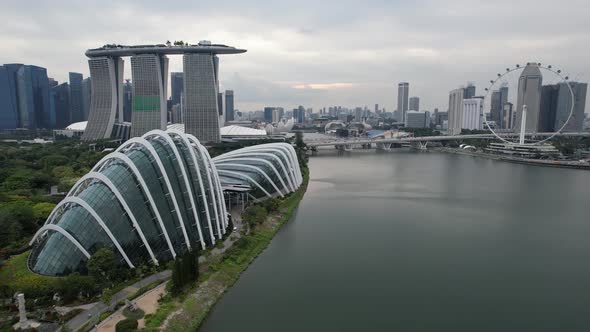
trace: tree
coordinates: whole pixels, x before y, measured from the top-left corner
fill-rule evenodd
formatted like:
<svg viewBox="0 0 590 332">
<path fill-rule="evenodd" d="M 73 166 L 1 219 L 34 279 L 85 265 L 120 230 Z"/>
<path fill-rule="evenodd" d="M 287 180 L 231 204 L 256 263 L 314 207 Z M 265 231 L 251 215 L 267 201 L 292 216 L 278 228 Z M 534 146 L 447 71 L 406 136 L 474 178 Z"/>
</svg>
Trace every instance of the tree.
<svg viewBox="0 0 590 332">
<path fill-rule="evenodd" d="M 104 280 L 104 278 L 111 281 L 116 269 L 116 264 L 114 252 L 106 248 L 102 248 L 97 251 L 88 259 L 87 266 L 89 274 L 94 277 L 98 280 Z"/>
<path fill-rule="evenodd" d="M 242 219 L 252 227 L 253 227 L 264 222 L 265 221 L 268 214 L 266 209 L 263 207 L 259 205 L 254 205 L 246 209 L 242 215 Z"/>
</svg>

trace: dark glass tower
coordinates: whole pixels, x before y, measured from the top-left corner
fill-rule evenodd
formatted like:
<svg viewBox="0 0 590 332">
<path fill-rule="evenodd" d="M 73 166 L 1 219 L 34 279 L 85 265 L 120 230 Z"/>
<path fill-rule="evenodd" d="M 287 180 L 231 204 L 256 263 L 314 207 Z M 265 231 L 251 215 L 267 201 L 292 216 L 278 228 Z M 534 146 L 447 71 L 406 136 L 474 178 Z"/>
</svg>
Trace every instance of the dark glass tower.
<svg viewBox="0 0 590 332">
<path fill-rule="evenodd" d="M 70 110 L 69 112 L 70 118 L 67 120 L 68 124 L 76 122 L 84 121 L 83 98 L 82 89 L 83 75 L 79 73 L 69 72 L 69 86 L 70 90 L 69 103 Z"/>
</svg>

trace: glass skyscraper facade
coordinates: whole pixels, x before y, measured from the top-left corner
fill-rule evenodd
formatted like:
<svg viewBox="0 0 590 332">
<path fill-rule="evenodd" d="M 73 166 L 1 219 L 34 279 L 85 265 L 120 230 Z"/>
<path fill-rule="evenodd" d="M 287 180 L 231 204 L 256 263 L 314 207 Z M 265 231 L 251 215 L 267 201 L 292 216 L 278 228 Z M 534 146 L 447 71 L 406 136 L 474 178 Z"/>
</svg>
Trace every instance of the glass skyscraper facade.
<svg viewBox="0 0 590 332">
<path fill-rule="evenodd" d="M 82 88 L 83 76 L 81 73 L 69 72 L 69 104 L 70 112 L 69 110 L 70 117 L 68 120 L 68 124 L 83 121 L 85 120 L 83 106 L 83 99 Z"/>
<path fill-rule="evenodd" d="M 216 66 L 217 58 L 214 54 L 196 53 L 196 54 L 183 54 L 184 78 L 184 103 L 183 118 L 185 125 L 185 131 L 189 134 L 196 136 L 199 140 L 206 142 L 217 143 L 221 141 L 219 123 L 218 96 L 218 90 L 216 74 Z"/>
<path fill-rule="evenodd" d="M 140 136 L 149 131 L 155 129 L 165 129 L 167 121 L 167 106 L 166 102 L 167 98 L 168 60 L 167 56 L 151 55 L 137 55 L 131 57 L 131 66 L 133 81 L 132 87 L 133 91 L 133 96 L 131 122 L 131 137 L 135 137 Z"/>
</svg>

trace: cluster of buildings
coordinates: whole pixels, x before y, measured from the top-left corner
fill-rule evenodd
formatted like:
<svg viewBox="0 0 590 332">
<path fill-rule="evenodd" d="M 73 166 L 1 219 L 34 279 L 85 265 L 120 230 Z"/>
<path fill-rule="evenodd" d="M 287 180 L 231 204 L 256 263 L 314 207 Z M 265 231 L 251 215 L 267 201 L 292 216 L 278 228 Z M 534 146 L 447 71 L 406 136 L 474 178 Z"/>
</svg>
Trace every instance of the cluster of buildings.
<svg viewBox="0 0 590 332">
<path fill-rule="evenodd" d="M 519 77 L 516 102 L 516 107 L 509 100 L 508 87 L 505 83 L 497 90 L 491 92 L 489 118 L 485 118 L 489 125 L 495 129 L 520 132 L 522 127 L 528 133 L 540 132 L 573 131 L 580 131 L 584 129 L 587 83 L 573 82 L 563 82 L 556 84 L 543 85 L 543 78 L 538 63 L 527 63 Z M 475 92 L 475 86 L 472 94 L 469 87 L 452 90 L 449 95 L 448 120 L 448 133 L 452 135 L 460 134 L 462 129 L 484 129 L 483 120 L 486 115 L 483 109 L 483 97 L 472 97 Z M 524 105 L 528 106 L 524 126 L 521 122 Z M 574 105 L 572 112 L 572 101 Z"/>
<path fill-rule="evenodd" d="M 232 90 L 221 92 L 219 88 L 219 54 L 235 54 L 247 51 L 223 45 L 203 41 L 196 45 L 166 43 L 166 44 L 129 46 L 112 44 L 86 51 L 91 77 L 84 79 L 81 73 L 69 73 L 70 82 L 59 84 L 47 76 L 47 69 L 35 66 L 11 64 L 0 66 L 0 130 L 27 129 L 58 129 L 57 134 L 69 136 L 80 135 L 85 140 L 138 137 L 151 130 L 165 130 L 169 123 L 183 123 L 186 131 L 204 142 L 218 143 L 221 139 L 221 127 L 227 122 L 234 121 L 234 95 Z M 177 55 L 183 56 L 183 72 L 168 73 L 168 55 Z M 130 57 L 132 80 L 123 80 L 125 57 Z M 170 78 L 171 96 L 168 100 L 168 82 Z"/>
<path fill-rule="evenodd" d="M 60 83 L 48 76 L 46 68 L 31 65 L 17 64 L 5 64 L 0 67 L 0 130 L 33 129 L 56 129 L 63 128 L 72 123 L 86 120 L 90 111 L 91 82 L 89 78 L 84 78 L 82 74 L 69 72 L 69 82 Z"/>
</svg>

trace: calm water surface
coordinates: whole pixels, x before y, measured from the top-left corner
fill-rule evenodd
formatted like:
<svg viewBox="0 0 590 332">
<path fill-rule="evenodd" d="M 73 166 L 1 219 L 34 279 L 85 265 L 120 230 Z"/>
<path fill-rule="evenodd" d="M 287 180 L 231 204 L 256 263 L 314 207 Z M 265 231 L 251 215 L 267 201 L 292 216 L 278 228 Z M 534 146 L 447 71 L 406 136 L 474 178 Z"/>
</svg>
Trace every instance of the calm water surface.
<svg viewBox="0 0 590 332">
<path fill-rule="evenodd" d="M 586 331 L 590 330 L 590 172 L 521 165 L 440 153 L 397 152 L 379 153 L 372 150 L 341 155 L 326 150 L 310 160 L 311 179 L 308 191 L 293 219 L 281 229 L 267 249 L 249 268 L 216 306 L 201 331 Z"/>
</svg>

